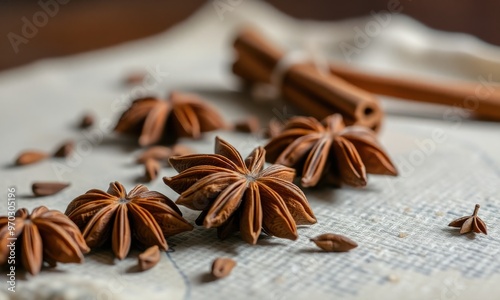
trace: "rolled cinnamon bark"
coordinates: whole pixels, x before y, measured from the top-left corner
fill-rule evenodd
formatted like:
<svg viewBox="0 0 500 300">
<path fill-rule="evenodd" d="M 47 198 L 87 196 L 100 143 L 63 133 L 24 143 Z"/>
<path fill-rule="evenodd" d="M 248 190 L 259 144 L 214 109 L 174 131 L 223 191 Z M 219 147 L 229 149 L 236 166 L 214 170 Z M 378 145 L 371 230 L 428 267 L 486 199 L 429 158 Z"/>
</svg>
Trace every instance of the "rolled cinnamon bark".
<svg viewBox="0 0 500 300">
<path fill-rule="evenodd" d="M 380 126 L 383 116 L 378 100 L 374 95 L 360 88 L 333 74 L 326 74 L 322 73 L 310 63 L 298 63 L 292 65 L 285 71 L 279 88 L 285 100 L 292 104 L 303 113 L 321 119 L 333 113 L 341 113 L 348 125 L 354 124 L 361 125 L 377 130 Z M 282 50 L 273 45 L 254 30 L 247 28 L 241 32 L 235 40 L 234 47 L 238 55 L 237 59 L 233 65 L 233 72 L 245 80 L 254 83 L 272 83 L 272 77 L 276 67 L 285 54 Z"/>
<path fill-rule="evenodd" d="M 472 112 L 473 116 L 483 119 L 500 121 L 500 86 L 486 85 L 480 82 L 476 83 L 459 82 L 453 83 L 425 81 L 417 78 L 395 77 L 378 75 L 366 73 L 357 69 L 342 65 L 330 64 L 330 71 L 334 74 L 366 90 L 377 94 L 390 96 L 403 99 L 461 107 Z"/>
</svg>

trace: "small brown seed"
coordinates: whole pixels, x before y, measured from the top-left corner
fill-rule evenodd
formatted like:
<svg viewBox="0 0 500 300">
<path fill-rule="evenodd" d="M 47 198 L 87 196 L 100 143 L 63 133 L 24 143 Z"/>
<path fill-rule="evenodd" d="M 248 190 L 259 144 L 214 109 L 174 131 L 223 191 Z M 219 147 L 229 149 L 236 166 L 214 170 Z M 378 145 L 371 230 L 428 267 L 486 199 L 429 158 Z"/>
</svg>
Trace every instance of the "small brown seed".
<svg viewBox="0 0 500 300">
<path fill-rule="evenodd" d="M 74 142 L 72 141 L 67 141 L 57 149 L 53 156 L 63 158 L 68 156 L 73 152 L 74 148 Z"/>
<path fill-rule="evenodd" d="M 89 114 L 84 114 L 82 118 L 79 126 L 80 128 L 85 129 L 91 127 L 94 123 L 95 119 L 94 119 L 93 115 Z"/>
<path fill-rule="evenodd" d="M 260 129 L 260 122 L 258 118 L 254 116 L 250 117 L 247 117 L 249 118 L 234 123 L 234 129 L 237 131 L 247 133 L 258 133 Z"/>
<path fill-rule="evenodd" d="M 62 190 L 70 185 L 70 184 L 66 183 L 52 182 L 36 182 L 32 184 L 32 190 L 35 196 L 47 196 L 55 194 Z"/>
<path fill-rule="evenodd" d="M 231 258 L 227 258 L 221 257 L 223 258 L 219 258 L 215 259 L 212 265 L 211 273 L 214 277 L 218 278 L 222 278 L 227 276 L 231 273 L 232 269 L 236 266 L 236 262 L 232 259 Z"/>
<path fill-rule="evenodd" d="M 45 159 L 49 156 L 48 154 L 40 151 L 25 151 L 20 154 L 17 158 L 15 163 L 17 164 L 15 165 L 26 165 L 35 163 Z"/>
<path fill-rule="evenodd" d="M 144 80 L 146 76 L 146 73 L 141 71 L 134 71 L 136 72 L 132 72 L 127 75 L 124 80 L 125 84 L 130 85 L 136 85 L 141 84 Z"/>
<path fill-rule="evenodd" d="M 138 256 L 138 264 L 139 268 L 141 271 L 145 271 L 150 269 L 153 267 L 160 261 L 161 257 L 161 253 L 159 247 L 155 245 L 146 250 Z"/>
<path fill-rule="evenodd" d="M 314 242 L 318 247 L 325 251 L 332 252 L 345 252 L 357 247 L 357 243 L 346 237 L 341 235 L 328 233 L 327 234 L 323 234 L 309 240 Z"/>
<path fill-rule="evenodd" d="M 139 163 L 145 163 L 147 159 L 151 159 L 159 161 L 163 161 L 167 162 L 169 157 L 171 156 L 172 151 L 169 147 L 161 146 L 154 146 L 149 148 L 143 152 L 137 157 L 136 162 Z"/>
<path fill-rule="evenodd" d="M 157 178 L 158 175 L 161 167 L 158 161 L 153 159 L 147 159 L 144 163 L 145 170 L 145 174 L 144 176 L 146 181 L 150 182 L 151 181 Z"/>
</svg>

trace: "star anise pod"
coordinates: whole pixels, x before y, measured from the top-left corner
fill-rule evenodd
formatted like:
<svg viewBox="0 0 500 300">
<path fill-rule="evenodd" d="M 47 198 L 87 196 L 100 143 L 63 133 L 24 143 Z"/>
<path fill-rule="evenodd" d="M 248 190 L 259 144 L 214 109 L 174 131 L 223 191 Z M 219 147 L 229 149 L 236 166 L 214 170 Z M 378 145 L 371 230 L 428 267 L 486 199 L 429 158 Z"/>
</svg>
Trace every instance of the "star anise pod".
<svg viewBox="0 0 500 300">
<path fill-rule="evenodd" d="M 93 189 L 74 199 L 67 207 L 66 214 L 82 231 L 88 246 L 92 248 L 101 246 L 111 239 L 112 250 L 117 258 L 122 259 L 126 257 L 130 249 L 133 240 L 138 242 L 140 246 L 146 247 L 157 245 L 163 250 L 167 250 L 168 246 L 165 237 L 171 236 L 181 232 L 192 230 L 192 226 L 182 217 L 182 213 L 174 203 L 164 195 L 158 192 L 150 191 L 143 185 L 138 185 L 127 194 L 124 187 L 118 182 L 112 182 L 107 192 L 101 190 Z"/>
<path fill-rule="evenodd" d="M 168 100 L 150 97 L 137 99 L 131 105 L 122 115 L 114 129 L 115 132 L 127 134 L 138 135 L 138 142 L 140 146 L 147 146 L 160 143 L 171 143 L 180 137 L 186 137 L 199 138 L 203 132 L 212 131 L 221 128 L 225 126 L 222 118 L 217 111 L 205 102 L 195 95 L 172 92 Z"/>
<path fill-rule="evenodd" d="M 173 177 L 164 177 L 164 182 L 175 191 L 181 194 L 176 203 L 194 210 L 202 211 L 197 221 L 198 226 L 202 224 L 207 228 L 216 227 L 220 238 L 224 238 L 233 232 L 240 231 L 242 237 L 247 243 L 255 244 L 260 234 L 262 229 L 269 235 L 295 240 L 297 236 L 296 224 L 314 224 L 316 220 L 304 194 L 292 181 L 295 175 L 293 169 L 280 165 L 272 165 L 264 170 L 265 156 L 265 150 L 261 147 L 257 148 L 244 160 L 235 148 L 223 140 L 217 137 L 215 147 L 215 154 L 196 154 L 170 158 L 171 165 L 181 173 Z"/>
<path fill-rule="evenodd" d="M 463 234 L 471 232 L 487 234 L 487 228 L 486 224 L 482 220 L 482 219 L 477 216 L 480 206 L 480 205 L 476 203 L 473 215 L 459 218 L 451 222 L 448 226 L 460 228 L 460 234 Z"/>
<path fill-rule="evenodd" d="M 8 262 L 9 258 L 9 252 L 16 250 L 20 255 L 20 260 L 25 269 L 32 275 L 36 275 L 40 271 L 44 261 L 48 262 L 50 266 L 55 266 L 57 262 L 66 263 L 83 263 L 83 253 L 87 253 L 89 249 L 86 244 L 78 227 L 66 216 L 63 213 L 56 210 L 50 210 L 43 205 L 34 209 L 31 214 L 24 208 L 17 210 L 15 214 L 15 218 L 4 216 L 0 217 L 0 264 L 2 265 Z M 18 238 L 15 241 L 9 238 Z"/>
<path fill-rule="evenodd" d="M 321 179 L 340 182 L 357 187 L 367 185 L 366 173 L 397 176 L 397 171 L 393 164 L 378 142 L 374 132 L 366 127 L 356 126 L 345 127 L 341 114 L 335 114 L 327 117 L 321 122 L 312 117 L 294 117 L 289 120 L 280 134 L 272 139 L 265 147 L 267 153 L 266 157 L 267 161 L 295 168 L 301 177 L 301 184 L 305 187 L 312 187 L 317 185 Z"/>
</svg>

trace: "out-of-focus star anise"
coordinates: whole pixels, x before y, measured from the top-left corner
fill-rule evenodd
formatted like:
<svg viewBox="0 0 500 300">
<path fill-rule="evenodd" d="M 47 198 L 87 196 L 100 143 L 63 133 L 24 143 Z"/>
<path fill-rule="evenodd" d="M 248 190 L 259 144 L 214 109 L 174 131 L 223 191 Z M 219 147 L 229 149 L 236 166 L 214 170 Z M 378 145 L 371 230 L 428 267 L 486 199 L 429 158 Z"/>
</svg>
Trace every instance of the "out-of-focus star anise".
<svg viewBox="0 0 500 300">
<path fill-rule="evenodd" d="M 134 135 L 138 135 L 138 142 L 140 146 L 147 146 L 160 143 L 174 143 L 178 137 L 186 137 L 199 138 L 203 132 L 211 131 L 225 127 L 225 125 L 222 118 L 218 112 L 204 101 L 195 95 L 176 92 L 172 92 L 168 100 L 150 97 L 138 99 L 132 102 L 131 106 L 123 113 L 114 129 L 115 132 Z"/>
<path fill-rule="evenodd" d="M 171 236 L 181 232 L 192 230 L 192 225 L 182 218 L 182 214 L 178 208 L 171 200 L 161 193 L 148 190 L 144 185 L 138 185 L 127 194 L 123 186 L 117 182 L 112 182 L 107 192 L 101 190 L 93 189 L 74 199 L 68 206 L 66 214 L 82 231 L 88 246 L 92 248 L 101 246 L 111 238 L 112 250 L 117 258 L 122 259 L 126 257 L 133 241 L 139 242 L 139 246 L 146 248 L 157 244 L 162 250 L 167 250 L 168 246 L 165 237 Z"/>
<path fill-rule="evenodd" d="M 269 235 L 295 240 L 297 236 L 296 224 L 314 224 L 316 220 L 304 194 L 292 181 L 295 175 L 293 169 L 280 165 L 272 165 L 264 170 L 265 156 L 265 150 L 261 147 L 257 148 L 244 160 L 235 148 L 220 138 L 216 138 L 215 154 L 190 155 L 170 158 L 171 165 L 181 173 L 173 177 L 165 177 L 164 182 L 175 191 L 181 194 L 176 203 L 194 210 L 202 211 L 197 220 L 198 225 L 203 224 L 206 228 L 217 227 L 219 238 L 224 238 L 236 231 L 240 231 L 242 238 L 248 243 L 255 245 L 262 229 Z"/>
<path fill-rule="evenodd" d="M 367 182 L 366 173 L 397 176 L 397 171 L 390 159 L 379 144 L 373 131 L 365 127 L 357 126 L 345 127 L 341 115 L 335 114 L 327 117 L 321 122 L 311 117 L 294 117 L 289 120 L 280 134 L 272 139 L 265 147 L 267 155 L 266 159 L 271 162 L 295 168 L 301 177 L 301 184 L 305 187 L 314 187 L 323 179 L 328 182 L 344 183 L 356 187 L 365 186 Z"/>
<path fill-rule="evenodd" d="M 20 260 L 25 269 L 32 275 L 36 275 L 40 271 L 44 261 L 48 262 L 50 266 L 55 266 L 57 262 L 66 263 L 82 263 L 84 259 L 83 254 L 88 252 L 89 250 L 78 227 L 65 215 L 61 212 L 54 210 L 50 210 L 42 205 L 34 209 L 30 215 L 26 208 L 19 209 L 15 214 L 15 218 L 4 216 L 0 217 L 0 266 L 8 262 L 10 251 L 16 251 L 20 256 Z M 10 238 L 17 238 L 17 240 L 10 240 Z"/>
</svg>

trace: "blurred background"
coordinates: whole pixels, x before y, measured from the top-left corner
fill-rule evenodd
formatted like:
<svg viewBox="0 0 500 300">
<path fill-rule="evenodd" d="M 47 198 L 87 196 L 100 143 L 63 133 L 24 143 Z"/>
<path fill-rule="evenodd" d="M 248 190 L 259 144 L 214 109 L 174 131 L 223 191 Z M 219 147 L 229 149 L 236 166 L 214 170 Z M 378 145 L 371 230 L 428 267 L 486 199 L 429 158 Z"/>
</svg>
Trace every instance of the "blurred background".
<svg viewBox="0 0 500 300">
<path fill-rule="evenodd" d="M 198 0 L 167 1 L 144 0 L 46 0 L 33 1 L 23 0 L 0 0 L 0 70 L 16 67 L 38 59 L 71 54 L 105 47 L 151 35 L 163 31 L 185 19 L 203 5 L 217 0 L 206 1 Z M 500 0 L 483 0 L 479 1 L 465 0 L 399 0 L 404 7 L 403 13 L 411 16 L 433 28 L 448 31 L 469 33 L 492 44 L 500 45 L 500 35 L 497 31 L 500 27 Z M 326 0 L 267 0 L 271 5 L 292 16 L 303 19 L 326 20 L 336 20 L 367 15 L 374 11 L 386 10 L 389 2 L 398 0 L 359 0 L 354 1 Z M 43 24 L 31 38 L 25 40 L 21 33 L 26 20 L 31 21 L 38 17 L 38 23 Z M 37 15 L 43 5 L 50 7 L 50 2 L 58 1 L 58 10 L 45 25 L 43 16 Z M 17 44 L 17 50 L 12 45 L 12 41 Z"/>
</svg>

